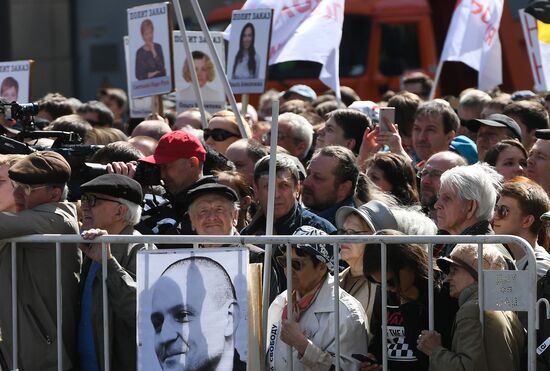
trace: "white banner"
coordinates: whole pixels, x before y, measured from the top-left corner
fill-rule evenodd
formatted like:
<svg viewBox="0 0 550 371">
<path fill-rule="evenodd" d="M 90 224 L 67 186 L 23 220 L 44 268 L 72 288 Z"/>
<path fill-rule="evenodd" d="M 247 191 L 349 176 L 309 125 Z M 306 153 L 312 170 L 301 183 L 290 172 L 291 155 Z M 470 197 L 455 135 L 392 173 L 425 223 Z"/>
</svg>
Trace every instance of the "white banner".
<svg viewBox="0 0 550 371">
<path fill-rule="evenodd" d="M 269 65 L 290 61 L 301 60 L 317 62 L 322 64 L 323 68 L 320 75 L 320 80 L 336 92 L 340 97 L 339 80 L 339 47 L 342 34 L 342 29 L 344 14 L 344 0 L 247 0 L 242 9 L 270 8 L 274 9 L 273 23 L 269 61 Z M 229 38 L 229 27 L 225 32 L 225 37 Z"/>
<path fill-rule="evenodd" d="M 550 25 L 542 23 L 521 9 L 519 11 L 522 28 L 527 47 L 529 58 L 534 80 L 534 90 L 540 92 L 550 90 L 550 41 L 548 38 L 550 35 L 544 32 L 550 29 Z"/>
<path fill-rule="evenodd" d="M 478 88 L 482 90 L 488 90 L 502 83 L 502 65 L 501 46 L 498 33 L 503 7 L 503 0 L 459 0 L 455 9 L 447 35 L 444 48 L 441 57 L 441 61 L 460 61 L 478 71 Z"/>
</svg>

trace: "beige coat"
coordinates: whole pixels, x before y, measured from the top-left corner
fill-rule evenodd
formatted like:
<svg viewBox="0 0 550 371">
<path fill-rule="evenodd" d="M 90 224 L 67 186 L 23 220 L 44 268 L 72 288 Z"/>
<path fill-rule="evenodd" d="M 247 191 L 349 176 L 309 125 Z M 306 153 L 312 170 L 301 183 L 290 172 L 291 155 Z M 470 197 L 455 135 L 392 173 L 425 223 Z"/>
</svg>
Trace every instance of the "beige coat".
<svg viewBox="0 0 550 371">
<path fill-rule="evenodd" d="M 525 337 L 524 331 L 517 317 L 513 312 L 505 311 L 485 311 L 484 324 L 484 332 L 482 336 L 482 326 L 479 320 L 479 312 L 477 283 L 464 289 L 459 297 L 459 309 L 456 315 L 455 320 L 451 350 L 439 347 L 433 352 L 430 358 L 430 371 L 499 371 L 503 370 L 516 371 L 521 369 L 520 360 L 520 355 L 524 345 Z"/>
<path fill-rule="evenodd" d="M 361 303 L 366 313 L 369 323 L 372 316 L 377 284 L 370 282 L 365 278 L 359 282 L 350 290 L 347 292 L 351 295 Z M 343 287 L 343 282 L 351 273 L 351 268 L 348 267 L 343 271 L 339 274 L 340 287 Z"/>
<path fill-rule="evenodd" d="M 56 294 L 56 272 L 55 268 L 56 256 L 55 244 L 21 243 L 17 245 L 17 266 L 19 338 L 19 369 L 44 371 L 57 370 Z M 66 202 L 58 202 L 39 205 L 33 209 L 15 213 L 0 213 L 0 238 L 4 239 L 33 234 L 78 234 L 77 210 L 73 204 Z M 78 312 L 78 288 L 81 265 L 81 253 L 75 244 L 61 245 L 61 261 L 63 340 L 63 370 L 71 369 L 77 364 L 76 355 L 76 335 Z M 0 349 L 9 366 L 12 367 L 12 355 L 11 244 L 0 245 L 0 292 L 2 296 L 0 308 L 0 328 L 1 334 Z"/>
</svg>

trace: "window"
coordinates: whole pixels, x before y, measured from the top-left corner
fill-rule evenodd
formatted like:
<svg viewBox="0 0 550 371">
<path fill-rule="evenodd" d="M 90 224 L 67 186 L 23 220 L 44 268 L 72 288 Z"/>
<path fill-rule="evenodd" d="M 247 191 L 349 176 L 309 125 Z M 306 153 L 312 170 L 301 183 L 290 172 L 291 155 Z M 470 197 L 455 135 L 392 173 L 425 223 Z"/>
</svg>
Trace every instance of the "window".
<svg viewBox="0 0 550 371">
<path fill-rule="evenodd" d="M 400 75 L 406 70 L 411 69 L 417 69 L 421 67 L 420 64 L 417 29 L 415 24 L 385 24 L 381 25 L 381 39 L 380 62 L 379 68 L 383 75 L 391 76 Z"/>
</svg>

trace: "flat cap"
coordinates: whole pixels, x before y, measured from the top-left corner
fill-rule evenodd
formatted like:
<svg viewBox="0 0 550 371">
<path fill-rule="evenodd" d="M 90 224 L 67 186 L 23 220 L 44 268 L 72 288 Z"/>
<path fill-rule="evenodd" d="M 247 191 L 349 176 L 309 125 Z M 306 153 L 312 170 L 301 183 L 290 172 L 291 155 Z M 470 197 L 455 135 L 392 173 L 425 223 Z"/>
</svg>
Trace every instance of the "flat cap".
<svg viewBox="0 0 550 371">
<path fill-rule="evenodd" d="M 80 186 L 81 193 L 96 193 L 126 200 L 135 204 L 141 205 L 143 198 L 142 186 L 135 180 L 123 175 L 117 174 L 104 174 Z"/>
<path fill-rule="evenodd" d="M 238 196 L 236 192 L 230 187 L 223 184 L 217 183 L 207 183 L 198 186 L 189 190 L 186 196 L 186 200 L 189 205 L 195 200 L 202 195 L 215 193 L 220 195 L 232 202 L 238 201 Z"/>
<path fill-rule="evenodd" d="M 10 168 L 8 172 L 10 179 L 25 184 L 63 184 L 67 182 L 71 175 L 71 168 L 69 164 L 62 155 L 52 151 L 33 152 L 17 162 Z"/>
</svg>

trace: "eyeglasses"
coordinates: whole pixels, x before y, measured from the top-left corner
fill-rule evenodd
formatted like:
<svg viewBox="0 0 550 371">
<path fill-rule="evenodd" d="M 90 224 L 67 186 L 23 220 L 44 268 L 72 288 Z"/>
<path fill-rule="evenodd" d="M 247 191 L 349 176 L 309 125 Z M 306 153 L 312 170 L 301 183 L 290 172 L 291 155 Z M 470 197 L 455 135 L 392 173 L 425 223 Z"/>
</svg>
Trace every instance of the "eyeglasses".
<svg viewBox="0 0 550 371">
<path fill-rule="evenodd" d="M 83 194 L 81 197 L 81 203 L 86 205 L 90 207 L 95 207 L 96 203 L 97 205 L 97 200 L 102 200 L 106 201 L 115 202 L 119 204 L 121 204 L 121 202 L 112 199 L 104 198 L 89 194 Z"/>
<path fill-rule="evenodd" d="M 368 234 L 372 234 L 372 231 L 370 230 L 357 231 L 348 229 L 337 229 L 336 233 L 339 235 L 355 235 Z"/>
<path fill-rule="evenodd" d="M 292 270 L 296 271 L 300 271 L 303 267 L 305 263 L 304 261 L 297 259 L 291 259 L 291 264 Z M 283 256 L 277 256 L 276 259 L 277 263 L 283 268 L 287 267 L 286 255 L 281 255 Z"/>
<path fill-rule="evenodd" d="M 48 187 L 48 185 L 36 186 L 20 183 L 16 181 L 12 180 L 11 179 L 11 183 L 14 190 L 18 188 L 22 189 L 26 196 L 30 196 L 31 193 L 35 190 Z"/>
<path fill-rule="evenodd" d="M 221 128 L 217 128 L 213 129 L 204 129 L 203 133 L 203 137 L 205 141 L 209 139 L 208 138 L 212 137 L 213 140 L 219 142 L 223 141 L 231 137 L 236 137 L 240 138 L 241 136 L 240 134 L 236 134 Z"/>
<path fill-rule="evenodd" d="M 501 219 L 506 218 L 510 212 L 510 210 L 507 206 L 501 205 L 495 205 L 494 212 L 495 210 L 495 216 L 496 216 Z"/>
<path fill-rule="evenodd" d="M 425 169 L 426 168 L 423 169 L 417 173 L 417 177 L 420 179 L 425 178 L 423 177 L 429 176 L 433 178 L 437 178 L 441 177 L 441 176 L 444 171 L 437 170 L 433 169 L 434 170 Z"/>
<path fill-rule="evenodd" d="M 271 131 L 268 132 L 262 136 L 262 140 L 265 142 L 270 142 L 271 140 Z M 287 135 L 281 132 L 278 132 L 277 139 L 278 142 L 280 142 L 286 139 L 287 137 Z"/>
</svg>

